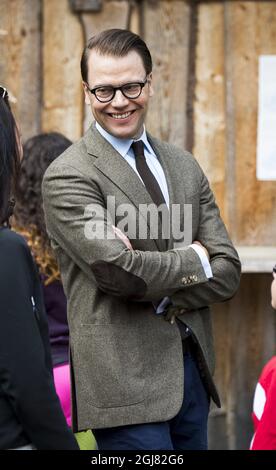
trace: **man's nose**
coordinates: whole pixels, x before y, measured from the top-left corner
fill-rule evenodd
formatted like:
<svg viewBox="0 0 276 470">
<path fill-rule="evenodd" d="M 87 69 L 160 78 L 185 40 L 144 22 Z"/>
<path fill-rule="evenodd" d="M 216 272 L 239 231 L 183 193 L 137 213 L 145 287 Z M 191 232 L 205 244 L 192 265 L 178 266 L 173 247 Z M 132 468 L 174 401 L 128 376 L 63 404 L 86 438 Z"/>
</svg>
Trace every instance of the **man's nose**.
<svg viewBox="0 0 276 470">
<path fill-rule="evenodd" d="M 115 93 L 115 95 L 112 101 L 112 105 L 122 107 L 128 104 L 129 100 L 123 95 L 122 91 L 117 89 Z"/>
</svg>

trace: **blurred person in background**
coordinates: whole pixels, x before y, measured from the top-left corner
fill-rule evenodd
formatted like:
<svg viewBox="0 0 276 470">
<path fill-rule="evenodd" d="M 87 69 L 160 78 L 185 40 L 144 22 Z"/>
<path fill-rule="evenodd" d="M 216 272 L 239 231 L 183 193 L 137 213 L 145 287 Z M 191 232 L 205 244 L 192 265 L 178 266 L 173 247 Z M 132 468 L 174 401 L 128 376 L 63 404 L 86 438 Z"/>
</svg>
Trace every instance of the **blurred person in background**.
<svg viewBox="0 0 276 470">
<path fill-rule="evenodd" d="M 255 390 L 252 415 L 255 432 L 251 442 L 250 449 L 253 450 L 276 450 L 276 356 L 273 356 L 268 362 L 263 369 L 260 376 Z M 274 309 L 276 309 L 276 264 L 273 269 L 273 280 L 271 286 L 271 304 Z"/>
<path fill-rule="evenodd" d="M 16 188 L 22 151 L 18 129 L 9 105 L 7 90 L 0 85 L 0 449 L 48 449 L 79 450 L 78 445 L 65 420 L 55 389 L 52 372 L 52 365 L 47 323 L 39 276 L 26 241 L 19 235 L 11 230 L 9 220 L 13 213 L 14 201 L 12 196 L 16 194 Z"/>
<path fill-rule="evenodd" d="M 71 410 L 69 356 L 69 332 L 67 320 L 67 303 L 60 277 L 58 266 L 54 257 L 46 231 L 41 192 L 42 179 L 49 164 L 53 161 L 73 143 L 60 133 L 52 132 L 36 135 L 25 142 L 23 149 L 23 157 L 17 191 L 17 201 L 14 214 L 15 230 L 24 236 L 33 255 L 40 274 L 46 312 L 48 320 L 55 386 L 67 423 L 71 428 Z M 88 433 L 77 433 L 76 437 L 81 447 L 88 449 L 94 449 L 94 439 L 89 429 Z"/>
</svg>

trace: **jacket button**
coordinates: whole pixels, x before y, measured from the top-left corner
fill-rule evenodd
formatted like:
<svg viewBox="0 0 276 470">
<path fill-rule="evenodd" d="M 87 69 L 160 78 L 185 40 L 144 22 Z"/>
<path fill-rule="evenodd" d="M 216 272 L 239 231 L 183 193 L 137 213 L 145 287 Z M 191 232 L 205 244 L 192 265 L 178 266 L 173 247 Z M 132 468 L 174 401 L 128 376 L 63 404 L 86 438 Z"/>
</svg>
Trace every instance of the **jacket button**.
<svg viewBox="0 0 276 470">
<path fill-rule="evenodd" d="M 198 278 L 197 275 L 193 275 L 192 278 L 194 282 L 197 282 Z"/>
<path fill-rule="evenodd" d="M 187 282 L 188 282 L 186 277 L 183 277 L 181 280 L 182 284 L 185 284 L 186 286 Z"/>
</svg>

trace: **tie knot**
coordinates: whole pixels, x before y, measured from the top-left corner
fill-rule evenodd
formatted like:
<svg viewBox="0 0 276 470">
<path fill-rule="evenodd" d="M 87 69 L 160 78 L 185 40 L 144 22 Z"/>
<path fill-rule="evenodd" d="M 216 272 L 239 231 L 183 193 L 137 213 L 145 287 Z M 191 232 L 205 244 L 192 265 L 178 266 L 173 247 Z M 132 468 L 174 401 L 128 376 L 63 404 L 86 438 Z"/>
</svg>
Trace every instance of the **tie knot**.
<svg viewBox="0 0 276 470">
<path fill-rule="evenodd" d="M 144 156 L 144 144 L 142 140 L 140 140 L 132 143 L 132 147 L 135 157 L 139 157 Z"/>
</svg>

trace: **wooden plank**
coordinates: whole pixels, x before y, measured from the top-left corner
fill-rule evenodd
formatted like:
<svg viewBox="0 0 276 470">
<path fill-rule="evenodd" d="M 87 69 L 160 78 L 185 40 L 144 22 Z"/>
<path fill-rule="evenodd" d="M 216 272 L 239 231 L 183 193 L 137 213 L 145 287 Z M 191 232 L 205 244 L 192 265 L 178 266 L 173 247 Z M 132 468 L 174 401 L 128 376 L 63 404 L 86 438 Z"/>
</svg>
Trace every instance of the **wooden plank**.
<svg viewBox="0 0 276 470">
<path fill-rule="evenodd" d="M 231 446 L 231 428 L 229 428 L 229 370 L 230 366 L 229 361 L 229 351 L 231 338 L 228 329 L 229 317 L 231 313 L 231 302 L 226 302 L 212 306 L 212 318 L 214 330 L 214 342 L 216 354 L 216 359 L 215 382 L 219 392 L 221 401 L 221 409 L 216 408 L 212 403 L 210 411 L 210 415 L 208 427 L 208 434 L 209 448 L 213 450 L 229 449 Z"/>
<path fill-rule="evenodd" d="M 127 28 L 136 34 L 141 35 L 142 29 L 142 11 L 141 4 L 136 2 L 132 2 L 134 3 L 130 3 L 129 15 L 128 20 Z"/>
<path fill-rule="evenodd" d="M 127 0 L 110 0 L 105 2 L 102 9 L 100 13 L 94 14 L 88 13 L 84 13 L 80 16 L 83 22 L 86 40 L 93 36 L 101 31 L 111 28 L 126 28 L 128 23 L 128 15 L 130 6 Z"/>
<path fill-rule="evenodd" d="M 227 412 L 225 407 L 218 409 L 215 408 L 211 405 L 208 422 L 208 450 L 228 450 L 229 448 L 227 428 Z"/>
<path fill-rule="evenodd" d="M 83 48 L 83 39 L 82 30 L 77 15 L 73 14 L 69 6 L 68 0 L 44 0 L 43 5 L 43 116 L 43 131 L 58 131 L 74 141 L 82 135 L 83 105 L 83 97 L 81 84 L 80 63 L 80 59 Z"/>
<path fill-rule="evenodd" d="M 198 5 L 198 17 L 196 57 L 196 80 L 194 110 L 194 140 L 193 153 L 198 160 L 207 175 L 222 213 L 225 222 L 227 223 L 227 200 L 225 192 L 226 163 L 225 108 L 225 88 L 224 65 L 224 4 L 204 4 Z"/>
<path fill-rule="evenodd" d="M 177 0 L 157 2 L 144 2 L 143 25 L 143 32 L 144 38 L 152 54 L 154 67 L 153 72 L 153 86 L 155 94 L 150 103 L 147 121 L 147 128 L 157 137 L 174 144 L 184 149 L 186 145 L 188 65 L 189 59 L 189 34 L 190 6 L 185 2 Z"/>
<path fill-rule="evenodd" d="M 252 435 L 252 427 L 251 416 L 253 397 L 255 386 L 261 370 L 266 361 L 273 355 L 275 342 L 274 318 L 275 314 L 272 309 L 270 303 L 270 287 L 272 278 L 271 275 L 251 275 L 243 276 L 239 294 L 233 304 L 232 316 L 230 321 L 231 341 L 232 348 L 231 349 L 230 362 L 232 370 L 231 377 L 231 383 L 235 406 L 235 413 L 233 414 L 234 430 L 236 448 L 248 448 Z"/>
<path fill-rule="evenodd" d="M 14 98 L 14 103 L 13 108 L 19 123 L 20 129 L 24 140 L 40 132 L 41 79 L 41 59 L 40 55 L 41 35 L 40 15 L 41 11 L 41 4 L 40 0 L 1 0 L 0 5 L 0 82 L 9 89 L 10 93 Z"/>
<path fill-rule="evenodd" d="M 276 2 L 258 1 L 260 2 L 225 2 L 226 36 L 226 43 L 230 44 L 227 57 L 228 65 L 227 80 L 230 84 L 232 108 L 231 112 L 228 116 L 228 124 L 233 133 L 232 152 L 235 158 L 234 170 L 230 176 L 235 182 L 236 192 L 236 198 L 232 206 L 232 214 L 231 231 L 235 232 L 235 242 L 241 245 L 269 245 L 274 244 L 276 236 L 276 189 L 275 182 L 269 181 L 256 181 L 256 150 L 257 128 L 258 98 L 258 55 L 263 54 L 276 54 Z"/>
<path fill-rule="evenodd" d="M 85 43 L 89 40 L 89 38 L 101 31 L 112 28 L 127 28 L 129 21 L 129 15 L 131 6 L 127 0 L 116 1 L 110 0 L 105 2 L 104 2 L 102 10 L 96 14 L 86 13 L 85 12 L 80 15 L 84 31 Z M 92 120 L 91 111 L 89 106 L 85 106 L 83 127 L 85 131 L 90 125 Z"/>
<path fill-rule="evenodd" d="M 216 418 L 211 416 L 212 424 L 210 428 L 210 444 L 212 448 L 216 448 L 217 433 L 219 424 L 221 431 L 226 434 L 219 436 L 219 441 L 224 443 L 222 448 L 235 449 L 245 449 L 249 447 L 253 429 L 251 417 L 252 403 L 255 386 L 261 370 L 266 361 L 275 353 L 275 313 L 270 304 L 270 287 L 272 279 L 271 274 L 243 274 L 239 291 L 235 297 L 230 301 L 213 307 L 213 315 L 215 335 L 215 344 L 217 360 L 215 379 L 222 397 L 222 410 L 219 414 L 219 419 L 225 422 L 213 425 Z"/>
<path fill-rule="evenodd" d="M 240 257 L 242 265 L 242 273 L 271 273 L 272 269 L 276 262 L 276 246 L 260 246 L 256 247 L 252 246 L 242 247 L 237 245 L 236 248 Z"/>
</svg>

